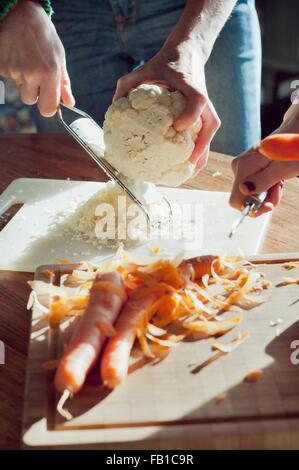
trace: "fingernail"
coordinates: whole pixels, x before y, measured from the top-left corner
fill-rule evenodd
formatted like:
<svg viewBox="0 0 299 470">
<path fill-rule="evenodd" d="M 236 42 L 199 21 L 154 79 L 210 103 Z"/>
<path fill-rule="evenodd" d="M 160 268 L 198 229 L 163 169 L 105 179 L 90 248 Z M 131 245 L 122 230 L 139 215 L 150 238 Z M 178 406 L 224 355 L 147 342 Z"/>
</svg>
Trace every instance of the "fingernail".
<svg viewBox="0 0 299 470">
<path fill-rule="evenodd" d="M 247 190 L 251 192 L 255 190 L 256 188 L 254 183 L 250 181 L 247 181 L 243 183 L 244 185 L 247 189 Z"/>
</svg>

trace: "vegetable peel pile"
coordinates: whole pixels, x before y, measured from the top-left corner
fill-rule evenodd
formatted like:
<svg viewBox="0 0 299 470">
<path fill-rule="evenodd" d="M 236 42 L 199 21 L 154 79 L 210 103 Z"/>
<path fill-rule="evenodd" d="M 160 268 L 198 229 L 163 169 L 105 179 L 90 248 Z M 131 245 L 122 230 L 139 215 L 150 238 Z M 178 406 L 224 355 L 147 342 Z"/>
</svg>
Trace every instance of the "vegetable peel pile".
<svg viewBox="0 0 299 470">
<path fill-rule="evenodd" d="M 260 292 L 270 286 L 252 264 L 241 258 L 221 258 L 210 255 L 184 260 L 182 252 L 172 260 L 162 259 L 150 263 L 135 259 L 120 248 L 115 257 L 98 265 L 87 262 L 83 262 L 69 274 L 61 276 L 60 286 L 52 285 L 53 276 L 47 276 L 48 282 L 34 281 L 29 283 L 32 289 L 28 305 L 29 309 L 34 303 L 53 325 L 61 324 L 73 317 L 79 317 L 69 342 L 60 361 L 47 361 L 44 366 L 48 369 L 53 369 L 57 366 L 55 384 L 57 391 L 62 395 L 57 409 L 66 419 L 70 419 L 70 413 L 62 409 L 66 399 L 80 391 L 89 372 L 101 355 L 99 374 L 104 385 L 112 389 L 125 380 L 129 369 L 129 362 L 133 347 L 137 343 L 144 357 L 150 361 L 163 360 L 169 352 L 188 337 L 192 336 L 196 339 L 215 337 L 222 335 L 239 325 L 243 317 L 239 313 L 241 308 L 249 309 L 266 301 L 269 297 Z M 214 343 L 212 350 L 217 351 L 214 356 L 220 357 L 232 351 L 248 338 L 248 333 L 241 333 L 228 344 Z"/>
</svg>

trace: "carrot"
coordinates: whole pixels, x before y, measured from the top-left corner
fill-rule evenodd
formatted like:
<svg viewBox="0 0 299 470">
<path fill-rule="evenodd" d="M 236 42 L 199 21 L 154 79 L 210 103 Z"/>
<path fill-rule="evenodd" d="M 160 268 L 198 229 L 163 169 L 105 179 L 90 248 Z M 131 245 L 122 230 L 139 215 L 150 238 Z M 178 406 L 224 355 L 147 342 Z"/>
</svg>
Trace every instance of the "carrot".
<svg viewBox="0 0 299 470">
<path fill-rule="evenodd" d="M 58 260 L 57 258 L 57 263 L 60 264 L 70 264 L 70 260 L 66 258 L 59 258 Z"/>
<path fill-rule="evenodd" d="M 183 280 L 175 266 L 173 266 L 170 262 L 166 261 L 164 261 L 162 265 L 156 270 L 152 273 L 151 273 L 157 282 L 158 281 L 159 283 L 163 282 L 177 289 L 183 286 L 184 280 Z"/>
<path fill-rule="evenodd" d="M 137 334 L 138 328 L 144 321 L 145 315 L 149 320 L 157 311 L 160 299 L 155 302 L 156 298 L 155 294 L 151 293 L 137 300 L 129 300 L 125 305 L 123 310 L 118 318 L 115 326 L 116 334 L 107 341 L 100 364 L 100 372 L 103 384 L 109 388 L 114 388 L 122 382 L 126 377 L 128 373 L 130 354 Z"/>
<path fill-rule="evenodd" d="M 263 155 L 271 160 L 292 161 L 299 160 L 299 134 L 289 134 L 273 134 L 263 139 L 258 147 L 258 151 Z"/>
<path fill-rule="evenodd" d="M 241 321 L 241 317 L 237 316 L 229 320 L 217 321 L 196 321 L 198 320 L 192 321 L 185 321 L 182 325 L 187 329 L 193 332 L 203 333 L 209 336 L 213 336 L 223 334 L 228 331 L 234 328 Z"/>
<path fill-rule="evenodd" d="M 255 382 L 259 380 L 262 376 L 263 374 L 261 370 L 254 370 L 250 372 L 246 375 L 246 376 L 244 380 L 248 382 Z"/>
<path fill-rule="evenodd" d="M 69 316 L 74 315 L 75 312 L 82 311 L 87 307 L 88 301 L 89 296 L 78 296 L 76 297 L 68 298 L 64 299 L 56 298 L 54 296 L 50 309 L 49 316 L 49 320 L 51 324 L 58 324 L 62 322 L 65 317 Z"/>
<path fill-rule="evenodd" d="M 162 328 L 168 325 L 172 322 L 178 318 L 187 311 L 181 306 L 181 298 L 176 294 L 168 294 L 163 297 L 159 306 L 157 314 L 154 320 L 155 326 Z"/>
<path fill-rule="evenodd" d="M 68 390 L 70 394 L 76 394 L 82 387 L 88 373 L 94 364 L 98 356 L 106 338 L 102 328 L 99 328 L 99 323 L 113 324 L 119 313 L 125 299 L 125 293 L 120 275 L 114 271 L 107 273 L 102 273 L 97 275 L 90 292 L 90 298 L 86 309 L 83 315 L 75 329 L 68 346 L 61 360 L 56 373 L 55 380 L 55 386 L 58 392 L 63 393 Z"/>
<path fill-rule="evenodd" d="M 51 279 L 54 277 L 54 273 L 51 271 L 47 269 L 43 269 L 42 271 L 42 275 L 46 278 Z"/>
<path fill-rule="evenodd" d="M 210 255 L 205 255 L 197 257 L 188 259 L 182 262 L 179 267 L 181 270 L 188 269 L 188 267 L 191 267 L 191 271 L 193 279 L 198 279 L 202 278 L 206 274 L 210 275 L 212 270 L 212 265 L 216 273 L 219 274 L 221 266 L 220 265 L 220 260 L 218 256 Z"/>
</svg>

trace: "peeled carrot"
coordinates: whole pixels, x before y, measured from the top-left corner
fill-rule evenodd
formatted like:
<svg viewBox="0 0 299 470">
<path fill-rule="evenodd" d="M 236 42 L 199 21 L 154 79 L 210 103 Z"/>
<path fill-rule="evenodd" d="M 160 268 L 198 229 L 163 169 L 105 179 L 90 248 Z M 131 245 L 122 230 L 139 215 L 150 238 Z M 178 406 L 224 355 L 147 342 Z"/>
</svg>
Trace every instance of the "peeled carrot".
<svg viewBox="0 0 299 470">
<path fill-rule="evenodd" d="M 80 390 L 84 383 L 87 375 L 97 359 L 106 337 L 102 329 L 98 327 L 99 323 L 105 323 L 113 325 L 120 311 L 126 297 L 125 292 L 120 275 L 116 272 L 98 273 L 91 289 L 89 301 L 86 309 L 75 329 L 68 346 L 59 364 L 55 378 L 55 386 L 58 392 L 63 393 L 67 391 L 71 394 L 75 394 Z"/>
<path fill-rule="evenodd" d="M 286 161 L 294 161 L 299 160 L 299 134 L 289 134 L 273 134 L 263 139 L 258 147 L 258 151 L 263 155 L 271 160 Z"/>
<path fill-rule="evenodd" d="M 202 278 L 206 274 L 211 274 L 212 266 L 218 275 L 220 271 L 220 260 L 218 256 L 210 255 L 205 255 L 197 257 L 188 259 L 184 261 L 180 264 L 180 269 L 186 268 L 191 265 L 192 269 L 192 275 L 193 279 L 198 279 Z"/>
<path fill-rule="evenodd" d="M 107 341 L 100 364 L 100 372 L 103 384 L 109 388 L 114 388 L 122 382 L 127 376 L 128 372 L 130 355 L 137 333 L 138 326 L 143 319 L 144 314 L 147 312 L 148 317 L 156 313 L 155 304 L 156 295 L 151 293 L 150 294 L 137 300 L 129 300 L 125 305 L 123 310 L 118 318 L 115 326 L 116 334 Z"/>
<path fill-rule="evenodd" d="M 145 314 L 148 321 L 161 308 L 163 308 L 163 301 L 165 304 L 165 298 L 161 297 L 157 300 L 157 295 L 153 289 L 151 293 L 142 297 L 128 300 L 118 318 L 115 326 L 116 334 L 109 339 L 106 344 L 101 361 L 100 370 L 101 377 L 104 385 L 110 388 L 114 388 L 120 384 L 126 377 L 128 373 L 130 355 L 140 324 Z M 220 260 L 218 256 L 207 255 L 190 259 L 182 262 L 180 266 L 180 270 L 191 265 L 193 272 L 193 278 L 198 279 L 207 274 L 211 274 L 212 266 L 216 272 L 220 272 Z M 167 280 L 172 284 L 179 286 L 183 280 L 178 273 L 174 274 L 175 269 L 167 270 L 171 265 L 163 263 L 159 269 L 155 271 L 155 275 L 161 283 L 167 273 Z M 146 273 L 142 273 L 142 275 L 147 274 L 146 280 L 150 281 L 150 275 Z"/>
</svg>

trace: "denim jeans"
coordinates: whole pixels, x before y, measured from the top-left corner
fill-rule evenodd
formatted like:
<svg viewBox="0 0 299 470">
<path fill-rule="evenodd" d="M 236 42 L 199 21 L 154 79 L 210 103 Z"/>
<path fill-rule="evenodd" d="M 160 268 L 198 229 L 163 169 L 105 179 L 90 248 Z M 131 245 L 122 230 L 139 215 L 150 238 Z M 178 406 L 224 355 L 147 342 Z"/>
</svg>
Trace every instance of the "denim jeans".
<svg viewBox="0 0 299 470">
<path fill-rule="evenodd" d="M 77 106 L 90 114 L 101 124 L 106 110 L 112 100 L 117 79 L 142 64 L 156 54 L 177 22 L 185 5 L 185 0 L 84 0 L 52 0 L 55 13 L 53 20 L 66 51 L 68 69 Z M 212 144 L 212 149 L 233 155 L 238 154 L 257 142 L 260 138 L 260 85 L 261 57 L 260 30 L 254 0 L 239 0 L 216 42 L 206 68 L 206 78 L 209 95 L 223 123 Z M 38 117 L 36 112 L 36 119 L 39 131 L 57 131 L 57 122 L 53 119 L 45 119 Z"/>
</svg>

